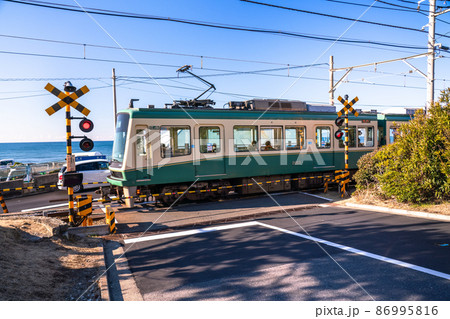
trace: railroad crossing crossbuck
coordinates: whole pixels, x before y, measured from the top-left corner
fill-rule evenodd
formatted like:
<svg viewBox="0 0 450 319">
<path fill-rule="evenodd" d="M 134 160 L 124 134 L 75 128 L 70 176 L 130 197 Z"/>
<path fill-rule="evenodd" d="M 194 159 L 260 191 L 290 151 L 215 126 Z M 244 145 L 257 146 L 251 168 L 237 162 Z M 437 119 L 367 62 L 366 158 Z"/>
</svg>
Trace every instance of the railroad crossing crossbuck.
<svg viewBox="0 0 450 319">
<path fill-rule="evenodd" d="M 90 90 L 85 86 L 68 95 L 64 93 L 49 83 L 45 87 L 45 89 L 54 95 L 60 98 L 60 101 L 46 109 L 47 114 L 50 116 L 64 107 L 68 105 L 74 108 L 83 114 L 83 115 L 88 116 L 90 112 L 90 110 L 86 108 L 75 100 L 87 93 Z"/>
</svg>

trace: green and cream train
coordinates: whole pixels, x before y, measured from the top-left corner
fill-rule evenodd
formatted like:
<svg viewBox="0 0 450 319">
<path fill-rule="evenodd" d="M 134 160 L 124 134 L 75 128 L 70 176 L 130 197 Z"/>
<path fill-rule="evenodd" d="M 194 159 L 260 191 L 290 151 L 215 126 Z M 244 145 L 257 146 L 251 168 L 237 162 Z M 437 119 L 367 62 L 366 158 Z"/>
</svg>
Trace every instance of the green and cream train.
<svg viewBox="0 0 450 319">
<path fill-rule="evenodd" d="M 253 100 L 242 103 L 230 102 L 228 109 L 199 108 L 129 108 L 118 113 L 115 137 L 108 181 L 120 194 L 130 198 L 139 195 L 155 195 L 162 203 L 170 204 L 183 194 L 184 199 L 194 200 L 224 196 L 231 191 L 241 194 L 263 193 L 262 186 L 268 192 L 307 188 L 323 185 L 323 176 L 344 168 L 344 146 L 342 140 L 335 139 L 334 134 L 338 128 L 335 124 L 336 114 L 334 106 L 312 106 L 300 101 Z M 349 169 L 355 171 L 357 160 L 363 155 L 381 146 L 394 141 L 398 123 L 410 119 L 410 115 L 387 115 L 362 112 L 359 117 L 349 116 Z"/>
</svg>

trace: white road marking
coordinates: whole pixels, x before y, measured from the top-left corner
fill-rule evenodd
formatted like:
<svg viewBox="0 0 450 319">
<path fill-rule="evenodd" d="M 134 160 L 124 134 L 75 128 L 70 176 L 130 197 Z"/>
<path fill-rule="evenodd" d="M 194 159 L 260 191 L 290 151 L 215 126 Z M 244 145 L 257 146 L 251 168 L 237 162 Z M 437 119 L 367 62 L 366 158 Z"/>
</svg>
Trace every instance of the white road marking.
<svg viewBox="0 0 450 319">
<path fill-rule="evenodd" d="M 186 231 L 170 233 L 150 236 L 133 238 L 129 239 L 125 239 L 124 242 L 126 244 L 162 239 L 177 237 L 193 235 L 206 233 L 223 230 L 236 228 L 252 226 L 259 225 L 259 223 L 255 221 L 250 221 L 252 222 L 247 222 L 236 224 L 220 226 L 197 229 Z"/>
<path fill-rule="evenodd" d="M 321 199 L 328 201 L 334 201 L 331 199 L 327 198 L 313 194 L 308 193 L 304 192 L 300 192 L 298 193 L 303 194 L 315 197 Z"/>
<path fill-rule="evenodd" d="M 59 204 L 47 206 L 40 207 L 34 208 L 32 208 L 21 210 L 21 212 L 29 212 L 43 210 L 48 209 L 61 207 L 68 206 L 68 203 L 62 203 L 64 204 Z M 93 203 L 95 200 L 96 199 L 93 199 Z"/>
<path fill-rule="evenodd" d="M 60 204 L 48 206 L 41 207 L 35 208 L 33 208 L 21 210 L 21 212 L 29 212 L 38 210 L 42 210 L 52 208 L 60 207 L 64 206 L 68 206 L 68 203 L 63 203 L 65 204 Z"/>
<path fill-rule="evenodd" d="M 260 225 L 272 229 L 280 231 L 284 233 L 288 234 L 305 239 L 313 241 L 333 247 L 360 255 L 396 265 L 421 272 L 438 277 L 445 279 L 450 280 L 450 274 L 448 274 L 437 271 L 427 268 L 404 262 L 394 259 L 371 253 L 347 246 L 342 245 L 318 238 L 298 233 L 288 230 L 259 222 L 256 223 Z"/>
</svg>

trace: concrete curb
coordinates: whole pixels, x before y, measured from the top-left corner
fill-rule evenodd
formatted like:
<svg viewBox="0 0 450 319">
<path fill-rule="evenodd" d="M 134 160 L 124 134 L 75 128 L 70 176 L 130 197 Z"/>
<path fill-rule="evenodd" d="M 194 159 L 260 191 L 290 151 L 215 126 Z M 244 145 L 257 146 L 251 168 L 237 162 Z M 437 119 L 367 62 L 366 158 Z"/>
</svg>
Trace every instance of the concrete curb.
<svg viewBox="0 0 450 319">
<path fill-rule="evenodd" d="M 400 215 L 421 218 L 450 222 L 450 216 L 424 212 L 417 211 L 413 211 L 401 209 L 395 209 L 386 207 L 367 205 L 358 204 L 350 203 L 345 203 L 345 205 L 335 205 L 341 207 L 352 207 L 360 209 L 380 212 L 385 213 L 397 214 Z"/>
<path fill-rule="evenodd" d="M 128 261 L 123 250 L 123 246 L 119 246 L 114 252 L 116 267 L 119 274 L 120 283 L 124 301 L 142 301 L 144 300 L 140 291 L 136 284 L 135 279 L 129 267 Z"/>
<path fill-rule="evenodd" d="M 70 235 L 87 236 L 102 236 L 110 234 L 109 229 L 109 225 L 104 224 L 106 225 L 98 225 L 82 227 L 68 228 L 66 232 Z"/>
<path fill-rule="evenodd" d="M 103 258 L 103 262 L 101 267 L 100 268 L 101 275 L 99 279 L 99 283 L 100 295 L 101 301 L 110 301 L 109 291 L 107 279 L 106 261 L 104 257 Z M 102 246 L 102 250 L 106 249 L 105 248 L 103 243 Z"/>
</svg>

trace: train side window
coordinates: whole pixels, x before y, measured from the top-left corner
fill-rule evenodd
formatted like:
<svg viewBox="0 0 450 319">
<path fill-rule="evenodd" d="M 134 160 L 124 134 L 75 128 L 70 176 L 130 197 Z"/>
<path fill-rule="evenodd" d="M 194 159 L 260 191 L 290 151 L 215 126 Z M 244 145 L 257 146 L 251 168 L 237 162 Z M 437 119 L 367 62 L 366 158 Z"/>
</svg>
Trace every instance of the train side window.
<svg viewBox="0 0 450 319">
<path fill-rule="evenodd" d="M 318 126 L 320 127 L 316 127 L 316 144 L 317 148 L 323 149 L 326 148 L 331 148 L 331 128 L 327 126 Z"/>
<path fill-rule="evenodd" d="M 286 127 L 285 130 L 285 139 L 286 149 L 289 150 L 300 150 L 305 148 L 306 134 L 306 129 L 303 125 L 299 127 Z"/>
<path fill-rule="evenodd" d="M 234 148 L 235 152 L 256 151 L 258 143 L 258 126 L 234 126 Z"/>
<path fill-rule="evenodd" d="M 278 151 L 282 149 L 282 127 L 261 127 L 260 130 L 260 137 L 261 135 L 260 144 L 260 150 L 263 151 L 274 151 L 274 150 Z"/>
<path fill-rule="evenodd" d="M 162 158 L 179 156 L 190 155 L 191 151 L 190 140 L 191 140 L 189 127 L 162 126 L 160 130 L 161 154 Z"/>
<path fill-rule="evenodd" d="M 145 156 L 146 154 L 146 130 L 142 129 L 137 129 L 136 132 L 136 154 L 141 156 Z"/>
<path fill-rule="evenodd" d="M 389 144 L 390 144 L 394 143 L 397 139 L 399 134 L 398 132 L 398 128 L 394 126 L 391 126 L 389 130 Z"/>
<path fill-rule="evenodd" d="M 358 127 L 358 147 L 373 147 L 374 145 L 374 128 L 372 127 Z"/>
<path fill-rule="evenodd" d="M 356 147 L 356 126 L 349 126 L 349 137 L 348 141 L 349 143 L 349 147 Z M 344 132 L 344 135 L 340 141 L 339 139 L 339 146 L 340 148 L 344 148 L 345 135 L 345 131 L 344 129 L 340 129 Z"/>
<path fill-rule="evenodd" d="M 221 149 L 220 127 L 201 127 L 199 128 L 200 146 L 200 153 L 219 153 Z"/>
</svg>

